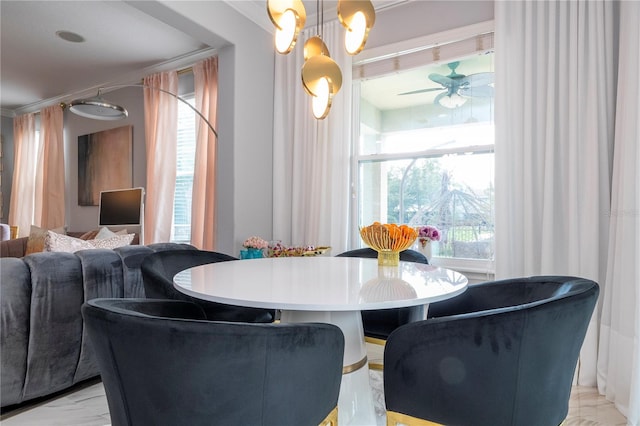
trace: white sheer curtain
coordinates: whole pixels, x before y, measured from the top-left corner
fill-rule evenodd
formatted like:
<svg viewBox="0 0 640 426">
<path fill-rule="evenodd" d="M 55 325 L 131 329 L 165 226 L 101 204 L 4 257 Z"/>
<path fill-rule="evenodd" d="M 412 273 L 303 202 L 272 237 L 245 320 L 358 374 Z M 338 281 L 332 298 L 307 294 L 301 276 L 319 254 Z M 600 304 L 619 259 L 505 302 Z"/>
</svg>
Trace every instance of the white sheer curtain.
<svg viewBox="0 0 640 426">
<path fill-rule="evenodd" d="M 335 21 L 324 25 L 323 38 L 332 58 L 341 68 L 343 79 L 342 89 L 334 98 L 328 118 L 317 121 L 312 115 L 309 96 L 302 87 L 300 73 L 303 62 L 303 47 L 305 40 L 318 34 L 315 26 L 303 31 L 293 51 L 287 56 L 277 55 L 275 73 L 274 130 L 274 213 L 273 238 L 294 245 L 330 245 L 334 254 L 346 250 L 348 230 L 350 127 L 351 117 L 351 57 L 346 54 L 343 45 L 343 27 Z"/>
<path fill-rule="evenodd" d="M 637 390 L 638 323 L 640 316 L 637 292 L 640 288 L 636 269 L 624 269 L 636 278 L 630 283 L 624 282 L 607 268 L 617 263 L 624 268 L 630 268 L 619 255 L 622 248 L 636 263 L 639 256 L 637 231 L 638 211 L 635 203 L 635 230 L 627 225 L 625 232 L 635 231 L 635 242 L 609 237 L 612 216 L 611 196 L 622 190 L 625 194 L 637 190 L 637 173 L 631 189 L 624 189 L 610 177 L 625 174 L 619 181 L 630 185 L 631 171 L 621 171 L 612 154 L 622 148 L 620 143 L 633 144 L 637 152 L 638 137 L 637 128 L 626 130 L 631 139 L 621 138 L 614 124 L 621 113 L 620 104 L 616 110 L 616 81 L 620 89 L 629 84 L 616 79 L 616 40 L 631 37 L 630 44 L 636 48 L 628 60 L 638 66 L 638 37 L 616 23 L 618 7 L 630 8 L 627 3 L 600 0 L 568 2 L 495 2 L 496 33 L 496 278 L 544 274 L 577 275 L 597 281 L 601 287 L 601 297 L 582 349 L 577 372 L 577 384 L 593 386 L 602 380 L 602 371 L 596 376 L 599 344 L 601 355 L 606 340 L 598 341 L 600 309 L 615 311 L 626 305 L 631 316 L 624 319 L 633 351 L 624 364 L 619 364 L 620 374 L 635 375 L 633 387 Z M 631 419 L 628 383 L 617 382 L 614 394 L 618 408 Z M 636 72 L 634 113 L 637 126 L 638 98 Z M 603 296 L 611 292 L 620 297 L 614 299 Z M 624 346 L 608 347 L 618 353 Z"/>
<path fill-rule="evenodd" d="M 18 226 L 19 237 L 29 236 L 30 227 L 33 222 L 36 179 L 38 144 L 36 137 L 36 119 L 35 114 L 24 114 L 13 119 L 14 146 L 14 168 L 8 220 L 10 225 Z"/>
<path fill-rule="evenodd" d="M 147 162 L 145 218 L 144 229 L 144 243 L 169 242 L 171 234 L 176 175 L 177 127 L 177 99 L 172 96 L 153 89 L 158 88 L 174 93 L 178 91 L 178 77 L 176 71 L 154 74 L 144 78 L 144 84 L 153 88 L 144 87 L 145 129 L 145 135 Z"/>
<path fill-rule="evenodd" d="M 629 425 L 640 425 L 640 221 L 640 27 L 640 2 L 620 2 L 620 27 L 615 139 L 613 163 L 612 195 L 610 215 L 610 229 L 607 274 L 602 299 L 602 313 L 598 359 L 598 389 L 627 416 Z"/>
<path fill-rule="evenodd" d="M 204 121 L 196 116 L 197 130 L 191 220 L 191 244 L 203 250 L 215 250 L 215 226 L 216 222 L 215 207 L 215 199 L 216 151 L 217 139 Z M 218 61 L 218 57 L 212 57 L 193 65 L 196 104 L 195 108 L 205 116 L 215 129 L 217 129 Z"/>
<path fill-rule="evenodd" d="M 42 227 L 49 229 L 65 226 L 65 173 L 63 127 L 63 110 L 58 104 L 43 109 L 40 114 L 40 139 L 36 183 L 34 217 L 34 223 Z"/>
</svg>

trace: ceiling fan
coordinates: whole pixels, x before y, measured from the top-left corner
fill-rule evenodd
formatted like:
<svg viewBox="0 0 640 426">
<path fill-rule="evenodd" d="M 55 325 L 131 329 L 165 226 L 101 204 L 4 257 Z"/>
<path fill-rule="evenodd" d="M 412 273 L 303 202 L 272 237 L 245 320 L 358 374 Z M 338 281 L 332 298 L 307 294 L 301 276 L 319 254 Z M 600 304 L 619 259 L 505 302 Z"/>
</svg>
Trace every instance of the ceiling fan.
<svg viewBox="0 0 640 426">
<path fill-rule="evenodd" d="M 443 91 L 434 98 L 434 103 L 448 108 L 455 108 L 464 104 L 469 97 L 492 97 L 494 93 L 492 85 L 494 81 L 494 74 L 490 72 L 472 74 L 467 76 L 456 72 L 456 68 L 461 64 L 457 61 L 446 64 L 452 72 L 448 76 L 434 73 L 428 75 L 429 79 L 441 85 L 441 88 L 434 88 L 422 89 L 401 93 L 398 95 L 408 95 L 436 91 Z"/>
</svg>

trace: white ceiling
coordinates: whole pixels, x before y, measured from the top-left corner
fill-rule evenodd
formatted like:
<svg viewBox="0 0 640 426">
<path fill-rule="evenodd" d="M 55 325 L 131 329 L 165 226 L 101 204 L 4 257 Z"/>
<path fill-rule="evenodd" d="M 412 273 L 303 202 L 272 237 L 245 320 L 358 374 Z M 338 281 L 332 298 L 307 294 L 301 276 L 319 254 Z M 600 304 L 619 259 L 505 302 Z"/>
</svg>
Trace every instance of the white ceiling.
<svg viewBox="0 0 640 426">
<path fill-rule="evenodd" d="M 162 22 L 148 15 L 136 7 L 136 1 L 95 0 L 91 1 L 44 1 L 0 0 L 0 107 L 4 116 L 12 116 L 18 113 L 38 111 L 44 106 L 61 101 L 66 101 L 78 94 L 86 95 L 87 90 L 113 84 L 138 82 L 142 76 L 164 69 L 177 68 L 185 58 L 204 57 L 218 46 L 208 46 L 171 26 L 171 22 Z M 226 0 L 228 4 L 268 31 L 272 31 L 273 27 L 267 16 L 265 0 Z M 406 75 L 397 82 L 402 88 L 391 87 L 388 80 L 381 90 L 370 88 L 372 98 L 386 91 L 405 91 L 409 81 Z M 59 30 L 76 32 L 85 38 L 84 43 L 72 43 L 55 36 Z M 316 0 L 304 0 L 307 11 L 307 26 L 316 24 Z M 421 88 L 428 84 L 427 71 L 414 70 L 414 88 Z M 412 0 L 373 0 L 377 11 Z M 336 1 L 324 1 L 325 21 L 335 19 Z M 403 97 L 402 102 L 411 102 L 409 97 Z M 415 96 L 411 101 L 418 101 L 421 97 Z"/>
<path fill-rule="evenodd" d="M 3 115 L 11 115 L 17 108 L 21 112 L 28 112 L 30 106 L 35 110 L 40 109 L 41 104 L 94 87 L 104 86 L 114 82 L 120 83 L 137 81 L 144 75 L 143 71 L 174 62 L 186 56 L 210 51 L 210 47 L 137 9 L 130 3 L 119 1 L 25 1 L 1 0 L 0 5 L 0 81 L 0 101 Z M 71 43 L 56 36 L 56 32 L 61 30 L 74 32 L 86 38 L 84 43 Z"/>
</svg>

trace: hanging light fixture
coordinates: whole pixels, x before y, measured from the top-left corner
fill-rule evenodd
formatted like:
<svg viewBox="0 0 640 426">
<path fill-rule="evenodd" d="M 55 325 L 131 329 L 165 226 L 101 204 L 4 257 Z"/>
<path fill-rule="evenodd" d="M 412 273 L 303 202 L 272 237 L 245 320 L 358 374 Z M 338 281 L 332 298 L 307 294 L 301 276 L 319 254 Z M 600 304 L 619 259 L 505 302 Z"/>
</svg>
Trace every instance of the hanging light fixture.
<svg viewBox="0 0 640 426">
<path fill-rule="evenodd" d="M 107 100 L 102 97 L 102 92 L 108 90 L 129 87 L 134 87 L 145 88 L 161 92 L 171 96 L 188 106 L 192 110 L 205 122 L 216 139 L 218 139 L 217 132 L 207 118 L 197 109 L 183 98 L 174 93 L 154 86 L 141 83 L 139 84 L 127 84 L 115 85 L 107 87 L 99 88 L 96 96 L 91 98 L 77 99 L 72 101 L 67 104 L 60 104 L 63 108 L 68 107 L 69 111 L 77 115 L 87 118 L 98 120 L 116 120 L 123 119 L 128 117 L 128 111 L 123 107 Z"/>
<path fill-rule="evenodd" d="M 448 93 L 444 93 L 436 97 L 435 102 L 442 106 L 447 108 L 452 109 L 459 107 L 466 103 L 467 99 L 456 92 L 450 94 Z"/>
<path fill-rule="evenodd" d="M 323 119 L 328 115 L 334 95 L 340 90 L 342 83 L 342 76 L 340 68 L 330 56 L 328 49 L 322 39 L 322 32 L 324 24 L 324 0 L 316 0 L 318 34 L 305 42 L 304 51 L 304 62 L 301 72 L 303 86 L 305 90 L 312 98 L 312 111 L 315 118 Z M 275 41 L 276 51 L 283 54 L 289 53 L 296 43 L 299 33 L 304 26 L 306 19 L 306 12 L 301 0 L 267 0 L 267 9 L 270 19 L 276 27 Z M 355 55 L 363 49 L 370 29 L 375 21 L 375 11 L 370 0 L 339 0 L 338 5 L 338 16 L 340 21 L 347 29 L 345 40 L 345 46 L 348 54 Z"/>
<path fill-rule="evenodd" d="M 303 4 L 301 0 L 267 0 L 267 9 L 268 15 L 272 22 L 276 26 L 275 41 L 275 46 L 277 51 L 282 54 L 286 54 L 290 52 L 296 44 L 298 35 L 304 27 L 306 20 L 306 12 Z"/>
<path fill-rule="evenodd" d="M 306 41 L 304 51 L 305 61 L 302 68 L 301 74 L 303 86 L 306 92 L 312 96 L 312 110 L 313 114 L 316 119 L 323 119 L 328 115 L 334 95 L 340 90 L 342 83 L 342 76 L 341 71 L 337 63 L 330 58 L 328 49 L 322 40 L 319 36 L 315 36 Z"/>
<path fill-rule="evenodd" d="M 345 39 L 345 48 L 348 54 L 355 55 L 362 51 L 367 40 L 369 32 L 375 22 L 375 10 L 370 0 L 339 0 L 337 8 L 338 17 L 342 25 L 346 28 Z"/>
<path fill-rule="evenodd" d="M 128 111 L 123 107 L 112 103 L 104 99 L 99 91 L 96 97 L 75 100 L 68 104 L 69 110 L 75 114 L 83 117 L 108 121 L 124 119 L 128 116 Z"/>
</svg>

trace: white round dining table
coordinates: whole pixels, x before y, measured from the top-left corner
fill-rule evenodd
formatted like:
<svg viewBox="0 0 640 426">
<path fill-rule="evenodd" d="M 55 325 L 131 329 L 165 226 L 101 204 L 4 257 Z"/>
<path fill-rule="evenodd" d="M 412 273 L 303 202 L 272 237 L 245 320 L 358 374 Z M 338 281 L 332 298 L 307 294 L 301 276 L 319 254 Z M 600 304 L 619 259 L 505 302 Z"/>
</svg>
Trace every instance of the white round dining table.
<svg viewBox="0 0 640 426">
<path fill-rule="evenodd" d="M 174 277 L 174 286 L 178 291 L 199 299 L 240 306 L 281 310 L 280 322 L 320 322 L 334 324 L 341 328 L 345 338 L 345 350 L 343 364 L 343 376 L 338 407 L 339 424 L 373 426 L 376 421 L 368 373 L 366 349 L 361 314 L 361 310 L 374 310 L 424 305 L 458 295 L 466 290 L 469 280 L 463 275 L 454 271 L 425 264 L 401 261 L 398 266 L 378 266 L 377 259 L 318 256 L 314 257 L 290 257 L 253 259 L 213 263 L 190 268 L 179 273 Z"/>
</svg>

